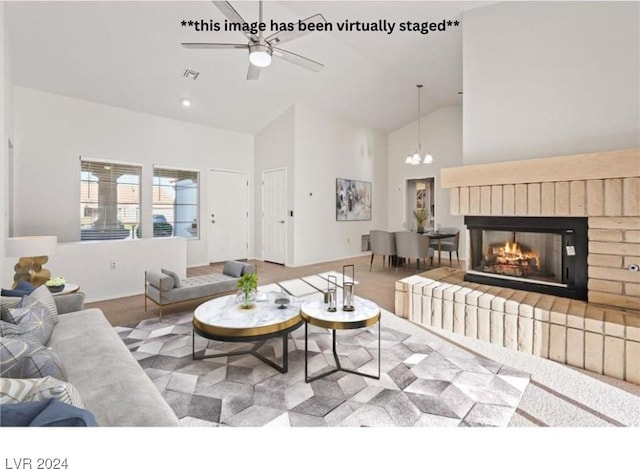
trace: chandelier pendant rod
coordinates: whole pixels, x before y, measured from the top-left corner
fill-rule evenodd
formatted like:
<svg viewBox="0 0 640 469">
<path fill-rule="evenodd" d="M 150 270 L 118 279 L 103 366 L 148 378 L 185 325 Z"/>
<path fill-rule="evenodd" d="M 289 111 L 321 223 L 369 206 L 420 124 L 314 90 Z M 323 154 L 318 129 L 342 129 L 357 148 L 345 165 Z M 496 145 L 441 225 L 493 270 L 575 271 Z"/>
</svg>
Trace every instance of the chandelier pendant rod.
<svg viewBox="0 0 640 469">
<path fill-rule="evenodd" d="M 421 84 L 417 84 L 419 85 L 416 85 L 418 89 L 418 117 L 419 115 L 418 124 L 418 147 L 417 151 L 420 156 L 421 152 L 421 89 L 423 85 Z"/>
</svg>

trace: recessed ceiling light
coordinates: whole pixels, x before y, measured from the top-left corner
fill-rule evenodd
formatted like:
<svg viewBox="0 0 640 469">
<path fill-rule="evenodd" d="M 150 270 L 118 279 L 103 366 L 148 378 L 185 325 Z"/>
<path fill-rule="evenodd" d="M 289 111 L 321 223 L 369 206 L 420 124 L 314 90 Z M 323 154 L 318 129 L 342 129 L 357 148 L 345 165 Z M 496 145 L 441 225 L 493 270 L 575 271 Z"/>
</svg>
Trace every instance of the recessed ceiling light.
<svg viewBox="0 0 640 469">
<path fill-rule="evenodd" d="M 186 68 L 183 74 L 184 77 L 189 78 L 195 80 L 199 75 L 201 73 L 191 69 Z"/>
<path fill-rule="evenodd" d="M 191 102 L 190 98 L 184 97 L 179 99 L 180 102 L 183 107 L 190 107 L 192 103 Z"/>
</svg>

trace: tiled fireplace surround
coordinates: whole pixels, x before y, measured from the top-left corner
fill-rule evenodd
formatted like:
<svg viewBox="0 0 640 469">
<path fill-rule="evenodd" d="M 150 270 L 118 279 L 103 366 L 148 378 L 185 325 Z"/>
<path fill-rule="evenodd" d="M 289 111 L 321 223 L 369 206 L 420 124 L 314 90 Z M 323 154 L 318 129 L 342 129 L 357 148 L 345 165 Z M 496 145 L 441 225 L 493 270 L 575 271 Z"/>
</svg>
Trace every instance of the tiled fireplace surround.
<svg viewBox="0 0 640 469">
<path fill-rule="evenodd" d="M 442 169 L 441 186 L 451 190 L 451 211 L 453 215 L 569 217 L 588 217 L 588 302 L 537 293 L 465 282 L 461 270 L 443 268 L 406 278 L 396 283 L 396 314 L 416 322 L 498 344 L 587 370 L 640 384 L 640 272 L 628 270 L 630 265 L 640 265 L 640 148 L 615 151 Z"/>
</svg>

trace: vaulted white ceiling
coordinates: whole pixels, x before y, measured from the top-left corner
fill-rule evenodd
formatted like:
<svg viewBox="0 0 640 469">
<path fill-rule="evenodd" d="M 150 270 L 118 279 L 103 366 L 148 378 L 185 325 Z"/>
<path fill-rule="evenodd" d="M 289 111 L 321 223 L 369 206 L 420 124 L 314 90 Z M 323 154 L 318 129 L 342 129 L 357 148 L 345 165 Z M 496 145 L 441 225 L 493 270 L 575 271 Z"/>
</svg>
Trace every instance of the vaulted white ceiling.
<svg viewBox="0 0 640 469">
<path fill-rule="evenodd" d="M 92 2 L 8 2 L 6 10 L 14 84 L 133 110 L 235 131 L 254 134 L 295 102 L 307 102 L 382 131 L 392 131 L 417 119 L 417 83 L 423 83 L 422 108 L 423 114 L 444 105 L 462 105 L 462 24 L 442 32 L 431 32 L 425 35 L 415 32 L 315 32 L 282 45 L 286 49 L 325 64 L 321 72 L 315 73 L 275 58 L 271 66 L 263 70 L 258 81 L 246 81 L 248 58 L 245 50 L 186 50 L 180 42 L 220 42 L 247 43 L 240 32 L 199 32 L 181 25 L 182 20 L 224 21 L 224 16 L 210 1 Z M 497 2 L 419 1 L 264 1 L 264 21 L 293 22 L 321 12 L 329 23 L 336 24 L 344 20 L 370 22 L 385 19 L 392 22 L 462 20 L 462 11 Z M 232 5 L 249 22 L 258 20 L 258 1 L 231 1 Z M 182 77 L 186 67 L 201 73 L 195 81 Z M 179 105 L 179 99 L 186 96 L 192 98 L 193 104 L 188 110 Z"/>
</svg>

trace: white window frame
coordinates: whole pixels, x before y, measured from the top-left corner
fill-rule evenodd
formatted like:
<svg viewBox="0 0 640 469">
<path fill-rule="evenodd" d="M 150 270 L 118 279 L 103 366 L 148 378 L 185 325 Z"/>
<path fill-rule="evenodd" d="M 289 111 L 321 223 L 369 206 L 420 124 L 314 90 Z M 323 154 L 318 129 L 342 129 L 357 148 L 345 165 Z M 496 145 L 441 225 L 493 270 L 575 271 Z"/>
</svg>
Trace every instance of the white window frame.
<svg viewBox="0 0 640 469">
<path fill-rule="evenodd" d="M 199 170 L 188 168 L 180 168 L 163 165 L 153 165 L 152 196 L 152 220 L 155 215 L 164 215 L 167 220 L 172 226 L 172 232 L 171 236 L 181 236 L 188 240 L 196 240 L 200 239 L 200 231 L 201 227 L 200 218 L 200 197 L 201 179 Z M 176 203 L 176 198 L 170 203 L 160 203 L 160 188 L 169 186 L 157 182 L 158 178 L 168 178 L 173 177 L 178 178 L 181 172 L 190 177 L 185 178 L 193 181 L 195 175 L 195 193 L 194 202 L 188 203 Z M 190 212 L 189 216 L 189 220 L 175 220 L 182 215 L 177 215 L 178 207 L 184 207 L 186 211 Z M 153 237 L 161 237 L 161 227 L 153 226 Z M 157 172 L 163 172 L 167 175 L 159 176 Z M 171 206 L 173 213 L 169 213 Z M 193 210 L 188 210 L 189 207 L 193 207 Z M 166 213 L 157 213 L 162 210 Z M 185 235 L 186 231 L 190 236 Z"/>
</svg>

